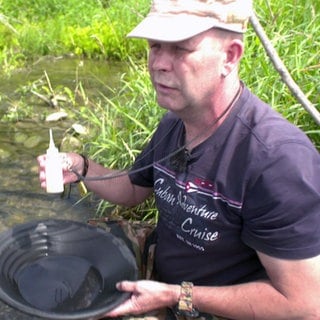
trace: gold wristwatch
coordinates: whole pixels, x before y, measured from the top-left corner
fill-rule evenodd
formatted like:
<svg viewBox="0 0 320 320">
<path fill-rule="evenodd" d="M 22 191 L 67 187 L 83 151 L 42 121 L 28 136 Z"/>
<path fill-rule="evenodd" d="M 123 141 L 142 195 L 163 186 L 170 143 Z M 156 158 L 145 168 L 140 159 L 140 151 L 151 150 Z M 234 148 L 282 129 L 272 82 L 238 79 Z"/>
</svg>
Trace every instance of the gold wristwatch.
<svg viewBox="0 0 320 320">
<path fill-rule="evenodd" d="M 192 297 L 193 284 L 194 283 L 185 281 L 181 283 L 181 288 L 179 300 L 177 305 L 175 306 L 174 311 L 178 316 L 198 317 L 199 315 L 199 311 L 193 306 Z"/>
</svg>

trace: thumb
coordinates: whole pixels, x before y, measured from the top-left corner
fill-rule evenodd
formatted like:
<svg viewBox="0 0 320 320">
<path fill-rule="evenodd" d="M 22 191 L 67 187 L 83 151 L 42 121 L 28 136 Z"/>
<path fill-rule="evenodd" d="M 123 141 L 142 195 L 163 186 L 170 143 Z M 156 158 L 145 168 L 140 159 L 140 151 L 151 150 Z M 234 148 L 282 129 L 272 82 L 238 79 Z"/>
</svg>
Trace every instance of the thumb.
<svg viewBox="0 0 320 320">
<path fill-rule="evenodd" d="M 121 281 L 116 284 L 116 288 L 120 291 L 128 292 L 132 292 L 135 291 L 136 285 L 136 283 L 132 281 Z"/>
</svg>

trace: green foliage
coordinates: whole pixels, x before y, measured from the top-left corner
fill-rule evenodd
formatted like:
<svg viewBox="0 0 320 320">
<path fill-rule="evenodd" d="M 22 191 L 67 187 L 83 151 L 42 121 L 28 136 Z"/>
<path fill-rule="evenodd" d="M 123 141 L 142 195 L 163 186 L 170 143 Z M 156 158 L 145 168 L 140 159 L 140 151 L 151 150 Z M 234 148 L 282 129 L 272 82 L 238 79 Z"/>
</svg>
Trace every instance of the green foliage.
<svg viewBox="0 0 320 320">
<path fill-rule="evenodd" d="M 34 22 L 39 21 L 46 21 L 60 16 L 64 16 L 66 20 L 72 23 L 90 23 L 90 19 L 95 13 L 99 13 L 103 7 L 102 3 L 97 0 L 85 0 L 87 1 L 70 0 L 2 0 L 1 9 L 4 14 L 19 20 L 21 19 Z"/>
<path fill-rule="evenodd" d="M 126 35 L 146 13 L 149 8 L 150 0 L 15 0 L 0 0 L 0 69 L 5 73 L 10 73 L 13 69 L 21 67 L 26 61 L 44 55 L 75 55 L 81 57 L 125 61 L 130 61 L 129 57 L 138 62 L 130 62 L 130 68 L 121 80 L 120 90 L 114 91 L 109 96 L 101 92 L 98 98 L 93 99 L 87 96 L 86 89 L 79 83 L 76 91 L 71 88 L 64 88 L 78 113 L 76 117 L 89 128 L 90 134 L 83 142 L 87 153 L 101 163 L 114 168 L 129 168 L 137 155 L 150 138 L 163 112 L 156 104 L 145 63 L 147 51 L 145 41 L 126 39 Z M 314 105 L 320 110 L 319 100 L 320 92 L 319 80 L 320 76 L 320 26 L 319 22 L 320 2 L 308 0 L 255 0 L 255 10 L 268 36 L 296 82 Z M 241 77 L 253 92 L 281 113 L 290 121 L 305 131 L 320 151 L 320 129 L 309 114 L 302 108 L 282 81 L 266 54 L 254 30 L 250 27 L 246 37 L 246 52 L 241 64 Z M 9 112 L 11 119 L 20 119 L 30 107 L 24 108 L 12 102 Z M 155 216 L 152 199 L 145 207 L 138 207 L 145 217 Z M 101 214 L 111 205 L 103 201 L 98 208 Z"/>
<path fill-rule="evenodd" d="M 79 112 L 79 116 L 83 122 L 90 128 L 90 135 L 83 140 L 85 152 L 98 162 L 108 167 L 116 169 L 124 170 L 129 169 L 137 156 L 150 139 L 158 123 L 164 112 L 156 103 L 155 94 L 150 81 L 147 69 L 145 64 L 138 64 L 131 61 L 127 73 L 123 75 L 120 85 L 118 90 L 113 92 L 112 96 L 107 96 L 101 92 L 100 96 L 100 100 L 93 103 L 89 103 L 91 107 L 83 106 Z M 120 210 L 122 216 L 143 219 L 155 219 L 158 215 L 152 198 L 145 203 L 133 209 L 126 209 L 117 207 L 116 210 Z M 97 213 L 101 215 L 112 206 L 107 201 L 101 201 L 97 209 Z M 109 183 L 116 183 L 116 179 L 112 179 Z"/>
<path fill-rule="evenodd" d="M 70 0 L 40 0 L 36 1 L 30 0 L 3 0 L 0 6 L 0 12 L 6 19 L 6 24 L 0 22 L 1 31 L 4 36 L 0 38 L 0 49 L 5 55 L 12 56 L 8 46 L 15 48 L 15 52 L 19 52 L 30 60 L 43 55 L 61 55 L 70 54 L 90 58 L 105 57 L 109 59 L 124 60 L 130 55 L 141 56 L 141 50 L 144 51 L 145 44 L 140 41 L 128 40 L 124 37 L 141 18 L 141 14 L 145 13 L 148 7 L 148 0 L 137 2 L 133 0 L 111 0 L 107 1 L 91 0 L 86 1 Z M 18 32 L 12 32 L 13 27 Z"/>
<path fill-rule="evenodd" d="M 132 163 L 143 147 L 148 142 L 154 131 L 164 111 L 157 106 L 154 91 L 151 85 L 145 64 L 135 64 L 131 62 L 127 73 L 123 75 L 119 89 L 110 96 L 100 93 L 100 101 L 95 103 L 89 108 L 84 106 L 81 110 L 81 117 L 91 128 L 93 139 L 89 138 L 86 151 L 94 157 L 98 162 L 113 168 L 130 168 Z"/>
<path fill-rule="evenodd" d="M 320 2 L 310 1 L 311 0 L 301 1 L 294 0 L 282 1 L 256 0 L 255 5 L 255 10 L 264 29 L 285 65 L 298 85 L 312 103 L 320 110 L 320 88 L 319 84 L 320 72 L 320 53 L 319 49 L 320 43 L 320 26 L 319 22 Z M 271 63 L 253 29 L 250 27 L 246 39 L 246 50 L 241 69 L 241 77 L 251 89 L 255 93 L 283 115 L 290 121 L 306 132 L 320 151 L 320 132 L 319 127 L 307 112 L 299 104 L 285 85 Z"/>
</svg>

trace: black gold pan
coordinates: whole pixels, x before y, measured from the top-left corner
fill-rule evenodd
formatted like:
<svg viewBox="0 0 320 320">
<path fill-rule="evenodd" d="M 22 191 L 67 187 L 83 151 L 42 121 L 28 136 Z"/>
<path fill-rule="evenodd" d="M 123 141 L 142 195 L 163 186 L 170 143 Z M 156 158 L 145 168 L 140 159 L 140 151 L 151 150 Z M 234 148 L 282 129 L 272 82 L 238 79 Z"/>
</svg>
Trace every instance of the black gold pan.
<svg viewBox="0 0 320 320">
<path fill-rule="evenodd" d="M 135 259 L 132 253 L 122 241 L 104 230 L 87 224 L 66 220 L 41 220 L 19 225 L 0 234 L 0 299 L 12 307 L 29 314 L 48 319 L 98 319 L 128 298 L 128 293 L 119 292 L 114 285 L 119 281 L 124 280 L 136 280 L 138 274 Z"/>
</svg>

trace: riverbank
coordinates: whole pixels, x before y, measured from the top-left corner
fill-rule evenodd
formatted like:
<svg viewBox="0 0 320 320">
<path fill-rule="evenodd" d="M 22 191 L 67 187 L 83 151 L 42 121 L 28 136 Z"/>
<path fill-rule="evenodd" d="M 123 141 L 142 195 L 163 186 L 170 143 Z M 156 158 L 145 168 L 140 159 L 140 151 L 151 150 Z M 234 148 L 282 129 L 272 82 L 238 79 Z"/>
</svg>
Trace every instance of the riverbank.
<svg viewBox="0 0 320 320">
<path fill-rule="evenodd" d="M 43 56 L 69 56 L 81 59 L 98 59 L 112 61 L 145 61 L 147 52 L 145 41 L 125 38 L 125 36 L 148 11 L 150 4 L 150 0 L 90 0 L 86 1 L 68 0 L 52 1 L 40 0 L 35 3 L 31 0 L 13 0 L 3 2 L 0 11 L 0 31 L 2 35 L 0 42 L 0 67 L 3 74 L 9 74 L 17 69 L 31 64 Z M 319 21 L 320 3 L 309 0 L 289 0 L 285 2 L 279 0 L 271 2 L 267 0 L 255 0 L 254 8 L 265 30 L 286 66 L 297 83 L 315 106 L 319 108 L 319 86 L 320 54 L 318 49 L 320 44 L 320 26 Z M 269 61 L 259 40 L 251 27 L 249 27 L 246 44 L 246 54 L 242 62 L 241 73 L 242 79 L 257 95 L 265 100 L 288 119 L 306 131 L 319 147 L 318 130 L 310 117 L 301 107 L 285 86 Z"/>
<path fill-rule="evenodd" d="M 128 168 L 141 149 L 150 138 L 164 111 L 156 105 L 154 94 L 145 64 L 147 51 L 146 41 L 126 39 L 126 35 L 148 10 L 150 0 L 90 0 L 86 1 L 68 0 L 53 1 L 39 0 L 36 5 L 32 0 L 10 0 L 2 4 L 0 19 L 0 31 L 3 36 L 0 40 L 0 64 L 3 76 L 2 83 L 6 82 L 14 74 L 23 73 L 41 58 L 49 55 L 56 59 L 72 58 L 77 63 L 73 71 L 68 75 L 69 83 L 51 84 L 53 74 L 44 70 L 42 76 L 27 85 L 16 85 L 14 102 L 0 86 L 0 122 L 16 122 L 36 118 L 38 122 L 45 121 L 45 116 L 37 111 L 27 98 L 33 96 L 34 101 L 39 101 L 35 93 L 44 97 L 43 101 L 50 96 L 62 97 L 68 102 L 59 104 L 57 111 L 62 108 L 71 115 L 74 122 L 88 128 L 88 134 L 80 137 L 83 151 L 103 164 L 119 168 Z M 309 0 L 296 0 L 280 1 L 256 0 L 255 10 L 265 30 L 283 61 L 302 90 L 319 110 L 319 67 L 320 26 L 318 22 L 320 3 Z M 250 26 L 246 38 L 246 53 L 241 65 L 241 78 L 251 90 L 305 132 L 320 151 L 320 129 L 310 116 L 293 97 L 270 62 L 254 30 Z M 122 62 L 126 67 L 119 77 L 119 84 L 115 88 L 103 82 L 98 94 L 92 97 L 84 80 L 79 80 L 78 73 L 82 66 L 89 60 L 98 60 L 106 64 L 112 61 Z"/>
</svg>

